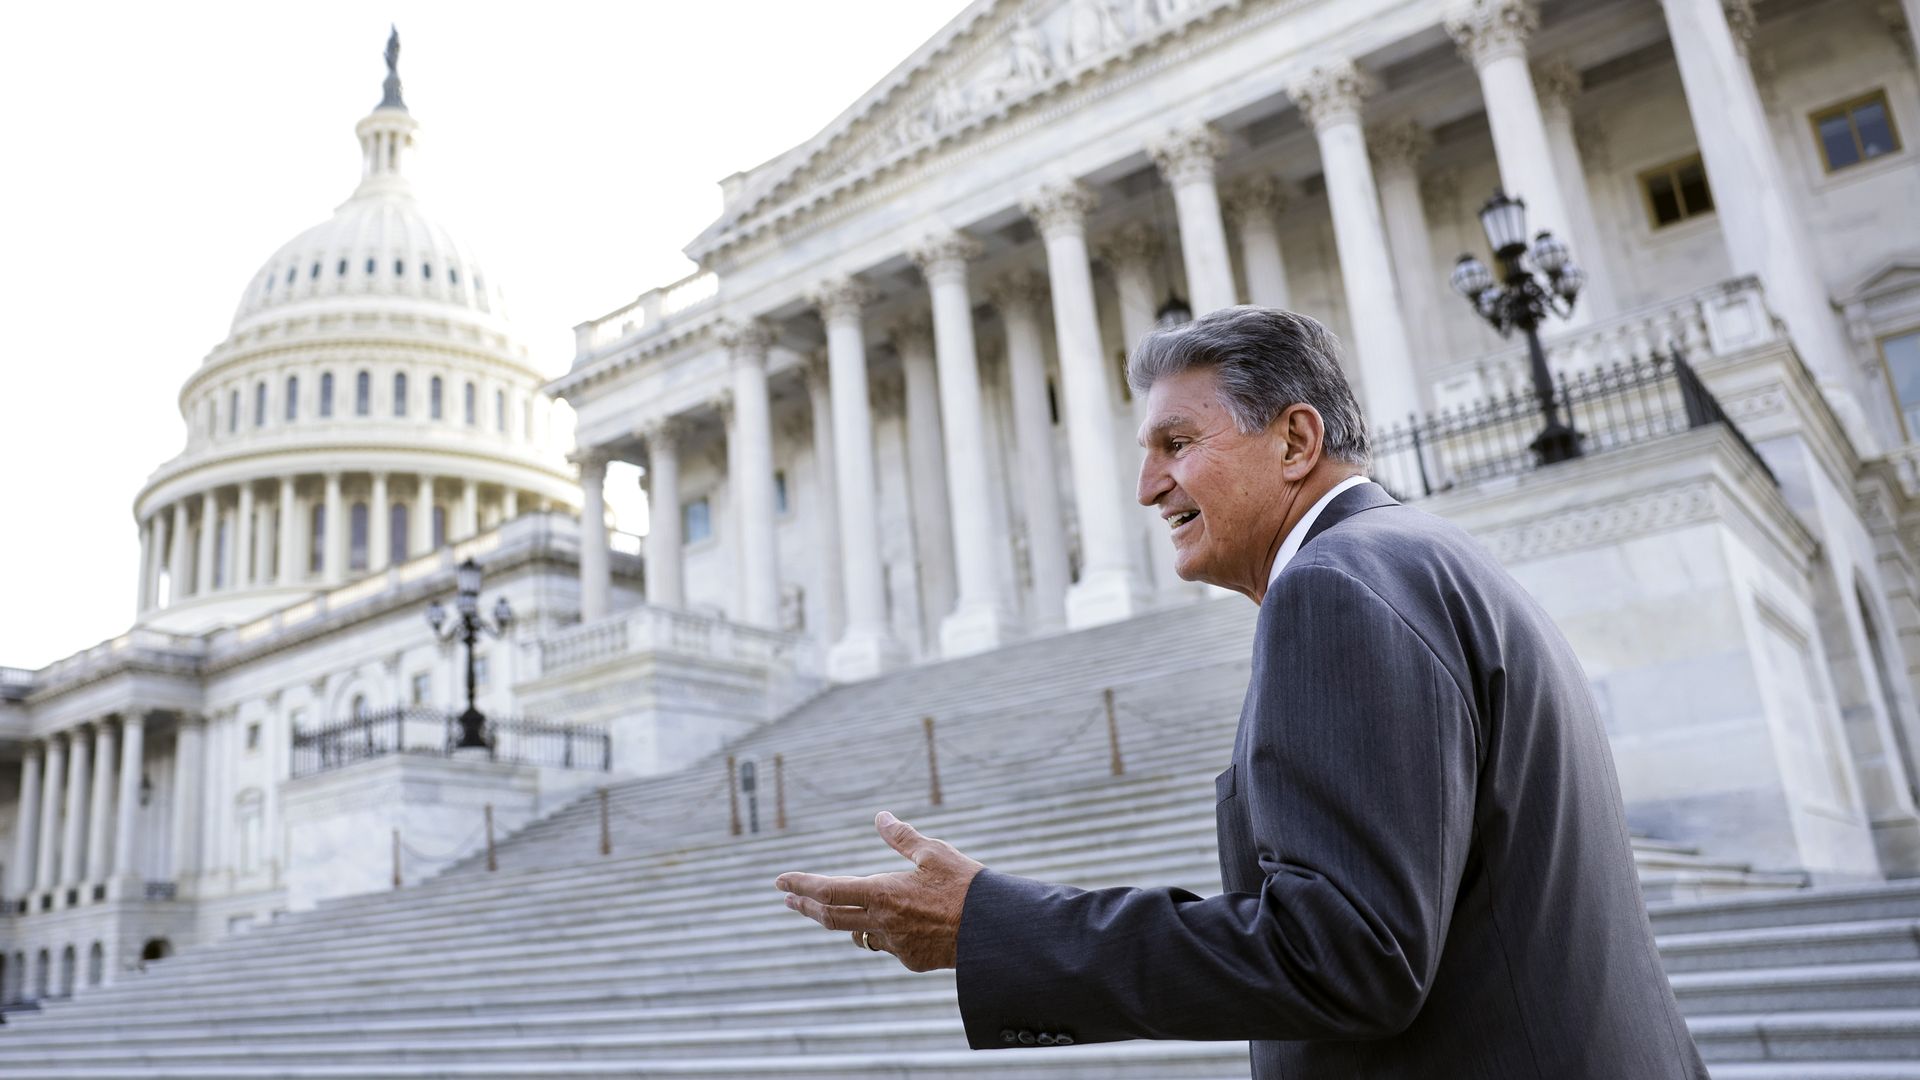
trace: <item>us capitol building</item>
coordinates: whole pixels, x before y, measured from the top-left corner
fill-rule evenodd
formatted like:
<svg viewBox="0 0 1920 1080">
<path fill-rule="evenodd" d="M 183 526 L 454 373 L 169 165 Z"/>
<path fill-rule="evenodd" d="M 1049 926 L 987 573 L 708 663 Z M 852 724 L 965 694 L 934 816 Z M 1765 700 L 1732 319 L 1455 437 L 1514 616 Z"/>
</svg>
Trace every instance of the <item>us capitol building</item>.
<svg viewBox="0 0 1920 1080">
<path fill-rule="evenodd" d="M 1535 595 L 1576 645 L 1603 706 L 1633 827 L 1818 883 L 1920 875 L 1920 162 L 1915 0 L 977 0 L 806 143 L 721 181 L 724 209 L 685 249 L 700 271 L 578 326 L 571 370 L 546 382 L 511 333 L 495 274 L 423 209 L 406 177 L 417 128 L 390 70 L 384 101 L 357 125 L 361 181 L 332 217 L 281 246 L 245 283 L 231 331 L 181 387 L 186 444 L 133 498 L 142 559 L 136 622 L 122 634 L 40 670 L 0 670 L 0 998 L 47 996 L 114 980 L 143 961 L 345 894 L 390 887 L 475 850 L 471 810 L 484 802 L 503 835 L 614 776 L 669 774 L 841 683 L 1193 605 L 1242 603 L 1175 578 L 1165 523 L 1132 500 L 1137 410 L 1122 376 L 1127 346 L 1163 319 L 1249 301 L 1309 312 L 1336 330 L 1382 447 L 1374 478 L 1476 533 Z M 1497 187 L 1525 198 L 1530 227 L 1563 239 L 1586 278 L 1570 317 L 1543 326 L 1547 358 L 1588 452 L 1552 466 L 1493 467 L 1488 442 L 1537 428 L 1527 356 L 1447 288 L 1457 253 L 1487 250 L 1477 211 Z M 478 702 L 491 715 L 577 729 L 582 753 L 423 754 L 464 701 L 464 654 L 420 618 L 471 557 L 513 612 L 502 636 L 479 644 Z M 650 525 L 641 539 L 605 527 L 607 466 L 640 466 Z M 570 438 L 552 416 L 556 398 L 578 416 Z"/>
</svg>

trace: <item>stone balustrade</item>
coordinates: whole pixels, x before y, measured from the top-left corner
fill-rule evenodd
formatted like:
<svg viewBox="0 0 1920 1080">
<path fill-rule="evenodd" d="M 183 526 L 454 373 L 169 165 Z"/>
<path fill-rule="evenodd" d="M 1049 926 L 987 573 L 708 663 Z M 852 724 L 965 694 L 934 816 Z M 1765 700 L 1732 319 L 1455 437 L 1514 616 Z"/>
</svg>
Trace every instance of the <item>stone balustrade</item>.
<svg viewBox="0 0 1920 1080">
<path fill-rule="evenodd" d="M 700 271 L 672 283 L 646 292 L 632 302 L 593 320 L 575 326 L 577 358 L 586 358 L 602 348 L 640 332 L 652 330 L 665 320 L 716 296 L 720 280 L 712 272 Z"/>
<path fill-rule="evenodd" d="M 1785 340 L 1785 333 L 1767 305 L 1760 282 L 1752 276 L 1728 280 L 1680 297 L 1630 310 L 1612 318 L 1569 329 L 1551 329 L 1541 336 L 1550 369 L 1557 374 L 1585 371 L 1621 364 L 1676 346 L 1691 362 Z M 1532 393 L 1527 344 L 1522 340 L 1501 350 L 1447 365 L 1436 372 L 1432 382 L 1435 409 L 1446 410 L 1493 398 Z"/>
<path fill-rule="evenodd" d="M 802 635 L 748 626 L 711 616 L 643 604 L 608 617 L 552 634 L 537 642 L 541 677 L 585 668 L 619 656 L 667 652 L 732 663 L 769 667 L 796 668 L 808 663 L 808 655 Z"/>
</svg>

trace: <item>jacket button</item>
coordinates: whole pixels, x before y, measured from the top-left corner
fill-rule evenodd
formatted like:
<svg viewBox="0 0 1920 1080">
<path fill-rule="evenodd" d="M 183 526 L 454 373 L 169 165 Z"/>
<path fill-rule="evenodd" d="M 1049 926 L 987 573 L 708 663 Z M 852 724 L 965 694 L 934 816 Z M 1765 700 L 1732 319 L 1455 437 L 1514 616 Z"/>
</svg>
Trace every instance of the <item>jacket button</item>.
<svg viewBox="0 0 1920 1080">
<path fill-rule="evenodd" d="M 1074 1041 L 1071 1036 L 1063 1033 L 1055 1036 L 1054 1040 L 1056 1045 L 1072 1045 Z"/>
<path fill-rule="evenodd" d="M 1018 1033 L 1018 1041 L 1023 1045 L 1027 1045 L 1031 1046 L 1036 1044 L 1036 1038 L 1033 1032 L 1027 1030 L 1023 1030 Z"/>
<path fill-rule="evenodd" d="M 1010 1029 L 1003 1029 L 1001 1036 L 1005 1044 L 1014 1044 L 1017 1040 L 1016 1033 Z"/>
<path fill-rule="evenodd" d="M 1037 1035 L 1037 1041 L 1038 1045 L 1045 1046 L 1054 1045 L 1055 1039 L 1052 1034 L 1043 1032 Z"/>
</svg>

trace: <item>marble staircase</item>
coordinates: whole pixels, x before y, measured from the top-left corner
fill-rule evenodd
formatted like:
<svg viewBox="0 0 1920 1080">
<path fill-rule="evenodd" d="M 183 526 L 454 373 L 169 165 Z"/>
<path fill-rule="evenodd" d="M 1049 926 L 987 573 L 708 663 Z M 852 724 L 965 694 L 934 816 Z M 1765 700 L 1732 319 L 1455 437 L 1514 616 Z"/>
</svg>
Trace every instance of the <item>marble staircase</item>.
<svg viewBox="0 0 1920 1080">
<path fill-rule="evenodd" d="M 1227 760 L 1247 671 L 1253 607 L 1237 599 L 1212 602 L 832 690 L 728 748 L 760 770 L 758 830 L 732 836 L 724 760 L 718 757 L 677 775 L 615 785 L 604 802 L 612 854 L 601 855 L 602 799 L 591 795 L 501 842 L 491 872 L 482 854 L 409 888 L 342 899 L 156 964 L 148 972 L 0 1026 L 0 1076 L 11 1078 L 224 1077 L 763 1077 L 1209 1078 L 1248 1076 L 1244 1043 L 1125 1043 L 973 1053 L 964 1046 L 951 972 L 916 975 L 786 911 L 771 881 L 784 869 L 871 874 L 905 865 L 872 834 L 871 814 L 884 807 L 1001 870 L 1081 885 L 1148 884 L 1218 892 L 1210 782 Z M 1675 844 L 1637 837 L 1634 849 L 1671 979 L 1716 1080 L 1920 1080 L 1920 883 L 1811 890 L 1794 875 L 1762 874 Z M 1103 691 L 1112 689 L 1124 774 L 1113 776 Z M 942 803 L 932 807 L 924 716 L 933 716 Z M 773 755 L 781 755 L 787 829 L 778 830 Z"/>
</svg>

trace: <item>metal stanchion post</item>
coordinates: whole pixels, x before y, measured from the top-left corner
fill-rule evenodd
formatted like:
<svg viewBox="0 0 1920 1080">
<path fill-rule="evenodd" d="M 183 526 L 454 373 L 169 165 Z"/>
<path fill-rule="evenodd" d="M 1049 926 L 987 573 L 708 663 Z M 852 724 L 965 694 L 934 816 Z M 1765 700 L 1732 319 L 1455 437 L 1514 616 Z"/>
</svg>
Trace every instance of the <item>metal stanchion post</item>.
<svg viewBox="0 0 1920 1080">
<path fill-rule="evenodd" d="M 943 800 L 939 775 L 935 739 L 935 719 L 931 716 L 925 716 L 923 720 L 927 751 L 930 792 L 930 804 L 935 807 L 942 805 Z"/>
<path fill-rule="evenodd" d="M 742 831 L 738 800 L 738 785 L 736 771 L 736 757 L 730 754 L 726 761 L 730 810 L 730 834 L 737 837 L 741 835 Z"/>
<path fill-rule="evenodd" d="M 1124 776 L 1125 768 L 1120 745 L 1115 706 L 1115 691 L 1110 687 L 1103 690 L 1103 699 L 1110 744 L 1110 771 L 1113 776 Z"/>
<path fill-rule="evenodd" d="M 611 854 L 610 818 L 609 813 L 609 791 L 607 787 L 603 786 L 598 789 L 600 820 L 600 855 L 606 856 Z"/>
<path fill-rule="evenodd" d="M 393 888 L 398 889 L 402 887 L 402 856 L 400 831 L 396 826 L 392 831 L 392 882 Z"/>
<path fill-rule="evenodd" d="M 783 832 L 787 827 L 787 817 L 784 790 L 783 755 L 775 753 L 774 758 L 774 771 L 776 802 L 776 829 Z"/>
</svg>

